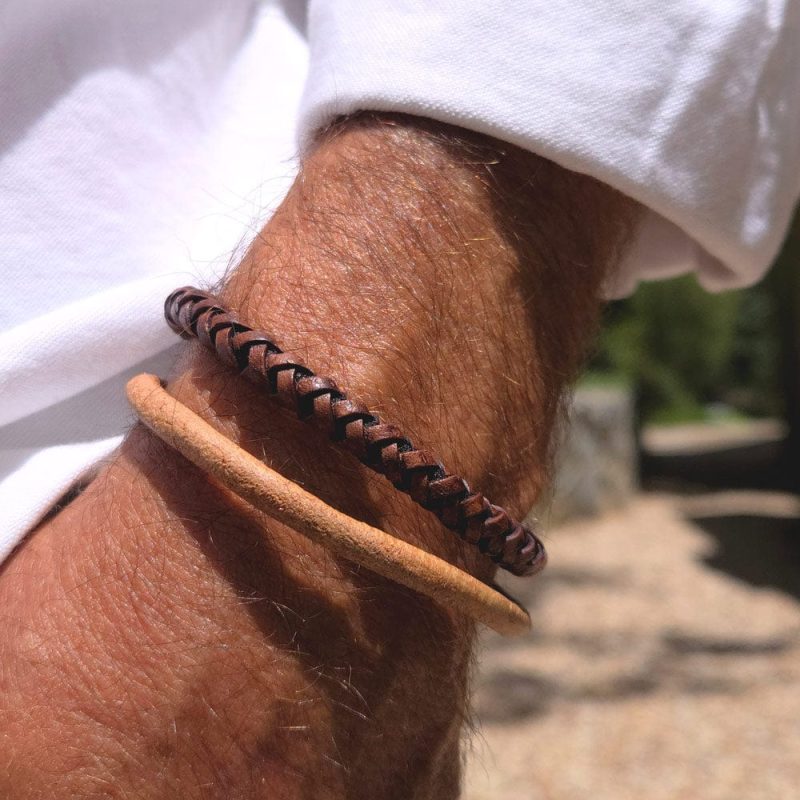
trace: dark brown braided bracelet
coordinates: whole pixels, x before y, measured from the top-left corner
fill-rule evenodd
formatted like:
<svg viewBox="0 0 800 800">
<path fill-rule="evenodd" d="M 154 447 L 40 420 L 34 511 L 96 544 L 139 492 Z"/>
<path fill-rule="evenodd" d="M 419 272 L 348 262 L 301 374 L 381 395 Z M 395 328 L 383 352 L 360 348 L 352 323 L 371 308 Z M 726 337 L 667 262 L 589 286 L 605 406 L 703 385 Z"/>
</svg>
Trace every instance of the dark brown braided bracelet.
<svg viewBox="0 0 800 800">
<path fill-rule="evenodd" d="M 480 549 L 501 567 L 516 575 L 533 575 L 545 566 L 546 554 L 543 545 L 532 531 L 515 520 L 502 508 L 491 504 L 482 494 L 473 491 L 461 477 L 449 473 L 431 452 L 416 448 L 395 425 L 384 423 L 362 403 L 349 397 L 329 378 L 317 375 L 294 356 L 281 350 L 268 334 L 253 329 L 243 323 L 212 295 L 192 287 L 183 287 L 171 293 L 165 302 L 165 316 L 170 327 L 184 338 L 195 336 L 224 362 L 255 383 L 266 388 L 268 394 L 295 410 L 299 418 L 316 422 L 331 438 L 357 456 L 363 464 L 386 476 L 396 488 L 407 493 L 420 505 L 436 514 L 443 524 Z"/>
</svg>

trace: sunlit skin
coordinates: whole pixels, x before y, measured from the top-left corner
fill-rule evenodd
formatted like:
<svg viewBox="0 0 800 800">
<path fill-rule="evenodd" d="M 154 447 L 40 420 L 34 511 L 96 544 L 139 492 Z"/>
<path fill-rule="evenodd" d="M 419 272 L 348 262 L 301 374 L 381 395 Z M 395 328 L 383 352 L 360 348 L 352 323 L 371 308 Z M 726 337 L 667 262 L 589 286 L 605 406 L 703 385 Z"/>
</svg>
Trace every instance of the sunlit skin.
<svg viewBox="0 0 800 800">
<path fill-rule="evenodd" d="M 0 657 L 0 796 L 12 798 L 119 797 L 154 798 L 446 798 L 458 795 L 462 744 L 468 730 L 468 689 L 474 630 L 467 620 L 383 579 L 333 557 L 224 492 L 142 428 L 137 428 L 79 497 L 30 536 L 0 574 L 3 633 Z M 635 205 L 607 187 L 516 149 L 439 124 L 409 118 L 363 116 L 341 122 L 319 138 L 287 198 L 220 291 L 244 319 L 364 400 L 509 510 L 522 516 L 546 484 L 550 442 L 565 389 L 595 323 L 600 282 L 615 264 L 639 213 Z M 329 503 L 489 578 L 490 565 L 425 512 L 305 424 L 292 419 L 197 345 L 188 345 L 168 384 L 172 392 L 232 438 Z"/>
</svg>

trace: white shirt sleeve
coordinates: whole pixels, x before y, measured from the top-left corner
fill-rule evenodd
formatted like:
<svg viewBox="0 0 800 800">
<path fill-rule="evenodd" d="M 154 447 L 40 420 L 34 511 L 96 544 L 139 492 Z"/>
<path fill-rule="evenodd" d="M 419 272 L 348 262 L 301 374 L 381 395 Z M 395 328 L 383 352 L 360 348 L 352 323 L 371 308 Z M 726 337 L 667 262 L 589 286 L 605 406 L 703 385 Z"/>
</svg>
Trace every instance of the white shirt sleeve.
<svg viewBox="0 0 800 800">
<path fill-rule="evenodd" d="M 163 323 L 163 297 L 178 285 L 214 283 L 244 248 L 291 184 L 293 175 L 294 127 L 307 64 L 307 45 L 279 8 L 250 0 L 95 4 L 5 0 L 0 27 L 0 284 L 3 303 L 0 324 L 0 563 L 76 480 L 89 475 L 111 454 L 134 419 L 124 396 L 125 379 L 144 370 L 166 376 L 175 358 L 175 337 Z"/>
<path fill-rule="evenodd" d="M 638 239 L 611 292 L 630 291 L 638 279 L 668 276 L 695 270 L 705 287 L 716 290 L 755 282 L 775 256 L 800 190 L 800 4 L 794 0 L 693 0 L 600 2 L 596 0 L 312 0 L 307 11 L 310 67 L 299 123 L 301 144 L 338 115 L 365 109 L 403 111 L 470 128 L 534 151 L 570 169 L 592 175 L 640 201 L 652 212 L 642 225 Z"/>
</svg>

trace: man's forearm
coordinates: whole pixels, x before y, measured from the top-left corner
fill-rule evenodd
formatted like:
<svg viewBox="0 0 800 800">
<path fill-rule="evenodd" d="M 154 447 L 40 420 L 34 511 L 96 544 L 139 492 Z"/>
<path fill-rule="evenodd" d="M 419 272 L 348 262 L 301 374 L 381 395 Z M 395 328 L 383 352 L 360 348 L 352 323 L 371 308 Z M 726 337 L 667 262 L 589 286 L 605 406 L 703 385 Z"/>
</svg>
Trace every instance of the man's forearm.
<svg viewBox="0 0 800 800">
<path fill-rule="evenodd" d="M 102 793 L 112 784 L 140 797 L 191 796 L 446 796 L 455 793 L 472 630 L 468 622 L 378 577 L 340 561 L 232 498 L 141 429 L 136 429 L 114 461 L 79 499 L 34 535 L 0 577 L 0 601 L 5 609 L 3 759 L 8 765 L 9 797 Z M 599 282 L 624 242 L 636 212 L 628 201 L 602 185 L 519 151 L 416 119 L 365 117 L 343 123 L 320 140 L 283 205 L 223 289 L 225 299 L 252 325 L 274 331 L 276 340 L 406 429 L 496 501 L 519 513 L 529 508 L 545 481 L 549 441 L 564 383 L 572 373 L 596 313 Z M 188 348 L 170 390 L 237 441 L 333 505 L 488 576 L 490 563 L 306 425 L 277 409 L 197 346 Z"/>
</svg>

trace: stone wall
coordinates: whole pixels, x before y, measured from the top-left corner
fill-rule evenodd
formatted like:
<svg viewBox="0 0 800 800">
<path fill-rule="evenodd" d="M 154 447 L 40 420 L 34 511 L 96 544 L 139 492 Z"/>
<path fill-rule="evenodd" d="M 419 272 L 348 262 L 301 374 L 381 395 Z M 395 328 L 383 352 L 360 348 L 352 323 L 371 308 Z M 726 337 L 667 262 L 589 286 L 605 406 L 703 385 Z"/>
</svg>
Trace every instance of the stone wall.
<svg viewBox="0 0 800 800">
<path fill-rule="evenodd" d="M 578 387 L 567 419 L 563 425 L 556 457 L 554 487 L 533 513 L 547 523 L 559 522 L 573 517 L 597 515 L 627 503 L 635 492 L 638 482 L 638 461 L 635 431 L 635 405 L 632 391 L 625 387 Z"/>
</svg>

